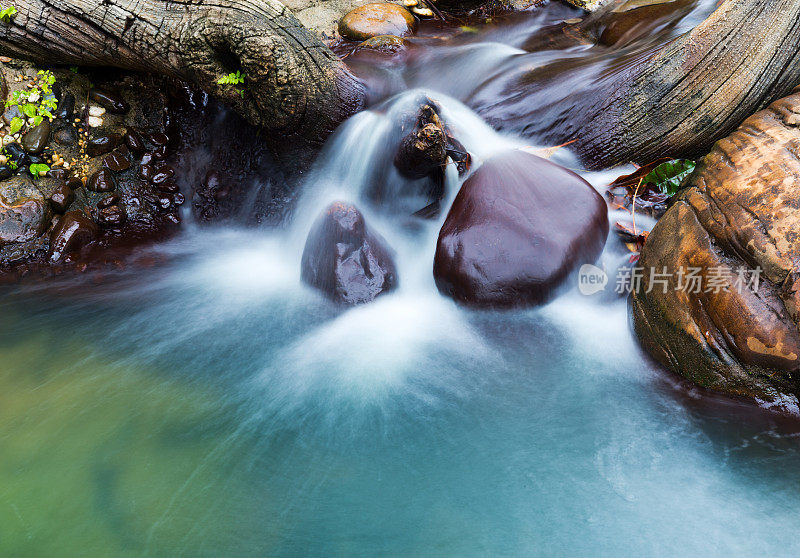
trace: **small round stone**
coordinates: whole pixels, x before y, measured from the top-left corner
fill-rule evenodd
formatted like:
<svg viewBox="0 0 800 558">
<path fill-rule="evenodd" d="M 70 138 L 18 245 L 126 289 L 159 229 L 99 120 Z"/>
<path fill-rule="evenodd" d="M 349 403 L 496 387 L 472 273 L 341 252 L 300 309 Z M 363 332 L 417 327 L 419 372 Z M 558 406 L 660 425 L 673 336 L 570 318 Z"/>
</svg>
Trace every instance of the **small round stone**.
<svg viewBox="0 0 800 558">
<path fill-rule="evenodd" d="M 347 39 L 362 41 L 380 35 L 392 35 L 401 36 L 413 34 L 417 27 L 417 20 L 408 10 L 395 4 L 387 3 L 371 3 L 356 8 L 349 12 L 340 20 L 338 28 L 340 35 Z"/>
</svg>

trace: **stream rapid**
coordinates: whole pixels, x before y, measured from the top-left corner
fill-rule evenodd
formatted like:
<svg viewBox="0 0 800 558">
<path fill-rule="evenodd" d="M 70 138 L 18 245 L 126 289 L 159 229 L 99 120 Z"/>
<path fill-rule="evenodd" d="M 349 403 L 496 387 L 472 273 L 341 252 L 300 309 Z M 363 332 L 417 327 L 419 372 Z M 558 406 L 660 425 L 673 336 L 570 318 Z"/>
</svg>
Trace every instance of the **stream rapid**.
<svg viewBox="0 0 800 558">
<path fill-rule="evenodd" d="M 604 292 L 585 297 L 572 285 L 546 307 L 502 312 L 466 310 L 438 293 L 431 272 L 436 239 L 446 211 L 431 221 L 408 216 L 419 204 L 392 165 L 399 116 L 423 94 L 435 99 L 456 136 L 472 154 L 474 166 L 506 148 L 545 148 L 509 131 L 499 133 L 480 116 L 462 80 L 505 68 L 521 55 L 518 46 L 549 21 L 544 8 L 477 33 L 472 43 L 431 45 L 428 66 L 398 70 L 412 90 L 392 94 L 345 122 L 329 141 L 305 180 L 291 218 L 284 227 L 249 227 L 236 220 L 213 226 L 198 226 L 188 213 L 179 236 L 139 251 L 123 269 L 26 282 L 0 290 L 0 556 L 554 556 L 797 555 L 800 500 L 798 430 L 795 424 L 693 389 L 648 361 L 629 329 L 626 299 L 614 292 L 613 279 Z M 355 203 L 395 252 L 400 288 L 354 309 L 336 306 L 300 281 L 300 260 L 310 224 L 324 207 L 337 200 Z M 551 160 L 578 171 L 599 190 L 629 167 L 589 174 L 564 147 Z M 586 50 L 529 55 L 585 59 L 584 78 L 613 55 Z M 631 256 L 612 233 L 598 265 L 615 270 Z M 659 35 L 662 42 L 699 20 L 713 2 L 698 2 L 680 24 Z M 462 181 L 451 164 L 446 175 L 445 209 Z M 178 174 L 197 175 L 190 157 Z"/>
</svg>

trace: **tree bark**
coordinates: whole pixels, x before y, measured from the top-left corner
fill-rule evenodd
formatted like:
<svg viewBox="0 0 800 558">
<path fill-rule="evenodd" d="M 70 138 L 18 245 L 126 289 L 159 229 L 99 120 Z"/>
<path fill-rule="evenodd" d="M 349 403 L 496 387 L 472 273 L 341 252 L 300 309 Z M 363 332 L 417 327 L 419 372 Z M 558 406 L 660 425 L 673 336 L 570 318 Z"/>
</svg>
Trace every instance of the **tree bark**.
<svg viewBox="0 0 800 558">
<path fill-rule="evenodd" d="M 313 32 L 302 26 L 285 6 L 273 0 L 14 0 L 18 13 L 11 23 L 0 23 L 0 53 L 44 65 L 61 64 L 109 66 L 128 70 L 159 73 L 193 82 L 228 104 L 248 120 L 266 129 L 268 139 L 286 146 L 308 145 L 316 148 L 340 122 L 363 107 L 363 86 Z M 219 78 L 239 69 L 246 77 L 243 86 L 219 85 Z"/>
<path fill-rule="evenodd" d="M 715 141 L 727 135 L 745 119 L 771 102 L 788 94 L 800 81 L 800 0 L 726 0 L 704 22 L 613 79 L 607 87 L 593 96 L 599 100 L 577 117 L 580 127 L 575 133 L 577 149 L 588 164 L 597 168 L 630 161 L 645 163 L 663 156 L 696 156 L 705 153 Z"/>
</svg>

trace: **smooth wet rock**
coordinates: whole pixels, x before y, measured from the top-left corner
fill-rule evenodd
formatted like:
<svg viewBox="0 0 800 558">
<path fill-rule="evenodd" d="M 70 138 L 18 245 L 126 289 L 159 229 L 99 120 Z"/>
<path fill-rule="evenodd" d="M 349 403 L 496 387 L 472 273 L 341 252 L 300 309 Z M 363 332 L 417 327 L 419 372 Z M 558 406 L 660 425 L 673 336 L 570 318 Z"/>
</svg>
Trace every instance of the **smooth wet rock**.
<svg viewBox="0 0 800 558">
<path fill-rule="evenodd" d="M 154 171 L 150 180 L 154 185 L 158 186 L 164 183 L 173 178 L 175 173 L 173 168 L 171 166 L 162 164 L 157 167 Z"/>
<path fill-rule="evenodd" d="M 465 181 L 454 202 L 439 234 L 434 264 L 434 277 L 439 291 L 464 304 L 481 307 L 514 307 L 536 305 L 548 301 L 570 273 L 582 264 L 594 262 L 603 249 L 609 229 L 606 203 L 601 196 L 579 176 L 566 169 L 534 155 L 521 151 L 507 151 L 490 158 Z"/>
<path fill-rule="evenodd" d="M 103 159 L 103 165 L 110 170 L 116 172 L 121 172 L 131 167 L 131 163 L 128 157 L 118 148 L 113 151 Z"/>
<path fill-rule="evenodd" d="M 58 263 L 69 254 L 77 251 L 95 239 L 97 235 L 97 227 L 93 221 L 79 211 L 72 211 L 62 216 L 52 231 L 50 239 L 49 259 L 53 263 Z"/>
<path fill-rule="evenodd" d="M 22 148 L 18 143 L 12 143 L 7 145 L 6 146 L 6 153 L 14 163 L 16 163 L 18 169 L 27 167 L 30 163 L 30 157 Z"/>
<path fill-rule="evenodd" d="M 42 195 L 28 176 L 18 175 L 0 183 L 0 247 L 8 244 L 23 242 L 35 239 L 44 232 L 49 221 L 50 214 L 48 204 Z"/>
<path fill-rule="evenodd" d="M 337 201 L 327 208 L 314 223 L 306 241 L 301 264 L 303 281 L 321 291 L 334 301 L 346 304 L 358 304 L 368 302 L 378 296 L 395 288 L 397 284 L 396 268 L 390 251 L 381 237 L 368 229 L 361 213 L 355 206 Z"/>
<path fill-rule="evenodd" d="M 395 4 L 387 3 L 371 3 L 356 8 L 349 12 L 340 20 L 338 28 L 340 35 L 346 39 L 362 41 L 381 35 L 405 36 L 414 33 L 417 27 L 417 20 L 408 10 Z"/>
<path fill-rule="evenodd" d="M 89 92 L 89 99 L 97 103 L 106 109 L 108 112 L 116 114 L 124 114 L 129 110 L 129 106 L 119 94 L 115 92 L 108 91 L 97 89 L 91 89 Z"/>
<path fill-rule="evenodd" d="M 14 173 L 7 165 L 3 165 L 1 166 L 0 167 L 0 181 L 2 181 L 12 177 Z"/>
<path fill-rule="evenodd" d="M 49 199 L 51 207 L 55 213 L 61 214 L 66 212 L 70 205 L 74 201 L 75 197 L 72 189 L 63 181 L 61 181 L 51 194 Z"/>
<path fill-rule="evenodd" d="M 22 138 L 21 142 L 24 150 L 29 154 L 38 155 L 45 149 L 49 140 L 51 128 L 49 122 L 46 118 L 42 123 L 29 130 Z"/>
<path fill-rule="evenodd" d="M 90 157 L 94 157 L 108 153 L 118 146 L 121 140 L 120 136 L 113 134 L 102 134 L 90 139 L 87 143 L 85 150 Z"/>
<path fill-rule="evenodd" d="M 160 191 L 168 193 L 177 194 L 180 190 L 178 184 L 173 180 L 166 180 L 166 181 L 156 184 L 157 187 Z"/>
<path fill-rule="evenodd" d="M 100 209 L 108 208 L 119 203 L 121 197 L 115 193 L 109 195 L 102 198 L 98 201 L 97 206 Z"/>
<path fill-rule="evenodd" d="M 642 249 L 639 264 L 644 278 L 631 294 L 634 329 L 644 348 L 659 361 L 702 387 L 754 400 L 765 407 L 800 415 L 800 195 L 800 158 L 800 91 L 749 117 L 734 133 L 716 143 L 708 155 L 699 162 L 685 189 L 651 231 Z"/>
<path fill-rule="evenodd" d="M 75 103 L 75 96 L 70 92 L 66 92 L 60 102 L 55 115 L 58 119 L 66 121 L 71 123 L 74 115 Z"/>
<path fill-rule="evenodd" d="M 101 227 L 108 228 L 114 228 L 122 226 L 127 220 L 127 214 L 124 208 L 118 205 L 113 205 L 103 208 L 98 208 L 97 214 L 95 220 Z"/>
<path fill-rule="evenodd" d="M 111 171 L 106 168 L 102 168 L 91 175 L 88 180 L 86 186 L 88 190 L 95 192 L 109 192 L 116 189 L 116 181 Z"/>
<path fill-rule="evenodd" d="M 124 143 L 133 154 L 141 155 L 145 150 L 144 142 L 140 134 L 135 130 L 131 128 L 128 128 L 123 137 Z"/>
</svg>

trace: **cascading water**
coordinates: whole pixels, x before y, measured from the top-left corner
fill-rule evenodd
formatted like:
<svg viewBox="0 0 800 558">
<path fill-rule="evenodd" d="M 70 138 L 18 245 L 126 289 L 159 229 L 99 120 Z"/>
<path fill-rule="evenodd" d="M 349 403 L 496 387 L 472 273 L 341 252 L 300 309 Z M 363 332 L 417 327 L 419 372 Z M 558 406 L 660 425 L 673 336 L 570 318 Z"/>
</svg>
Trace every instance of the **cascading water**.
<svg viewBox="0 0 800 558">
<path fill-rule="evenodd" d="M 431 221 L 409 217 L 421 202 L 391 165 L 400 136 L 396 119 L 424 94 L 439 103 L 444 118 L 472 155 L 475 167 L 501 149 L 536 147 L 496 132 L 462 103 L 432 89 L 405 92 L 349 119 L 331 139 L 303 185 L 291 222 L 286 228 L 188 227 L 177 238 L 150 248 L 127 270 L 23 284 L 0 293 L 0 555 L 262 556 L 267 555 L 374 556 L 570 555 L 791 554 L 798 552 L 795 471 L 800 460 L 795 429 L 730 402 L 702 397 L 649 364 L 628 329 L 626 302 L 609 285 L 604 294 L 583 297 L 574 287 L 545 307 L 503 312 L 467 310 L 437 293 L 431 271 L 436 238 L 446 211 Z M 311 222 L 335 199 L 355 203 L 396 253 L 399 289 L 355 309 L 338 307 L 300 282 L 300 259 Z M 612 271 L 627 260 L 627 251 L 612 237 L 599 264 Z M 447 171 L 444 209 L 452 202 L 461 181 L 452 165 Z M 599 188 L 626 170 L 582 175 Z M 553 155 L 558 164 L 581 170 L 567 148 Z"/>
</svg>

